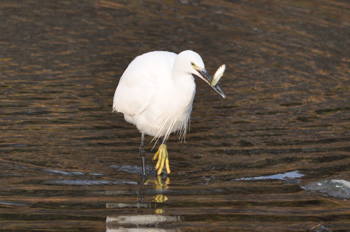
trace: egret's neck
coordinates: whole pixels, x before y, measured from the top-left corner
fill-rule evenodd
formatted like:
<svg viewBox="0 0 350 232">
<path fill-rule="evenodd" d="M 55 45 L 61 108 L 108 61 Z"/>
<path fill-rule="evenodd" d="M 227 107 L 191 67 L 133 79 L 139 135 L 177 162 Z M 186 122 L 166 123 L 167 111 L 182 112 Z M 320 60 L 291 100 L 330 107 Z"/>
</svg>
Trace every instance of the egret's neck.
<svg viewBox="0 0 350 232">
<path fill-rule="evenodd" d="M 174 62 L 172 72 L 173 87 L 172 89 L 176 100 L 174 101 L 175 105 L 179 105 L 177 106 L 181 108 L 187 109 L 191 108 L 195 93 L 196 86 L 195 85 L 194 78 L 190 72 L 188 72 L 187 64 L 188 62 L 179 55 L 178 55 Z"/>
<path fill-rule="evenodd" d="M 173 72 L 173 84 L 174 84 L 173 88 L 173 92 L 175 96 L 176 102 L 175 104 L 180 106 L 179 107 L 187 108 L 191 108 L 195 93 L 196 87 L 194 80 L 194 77 L 190 74 L 182 72 Z"/>
</svg>

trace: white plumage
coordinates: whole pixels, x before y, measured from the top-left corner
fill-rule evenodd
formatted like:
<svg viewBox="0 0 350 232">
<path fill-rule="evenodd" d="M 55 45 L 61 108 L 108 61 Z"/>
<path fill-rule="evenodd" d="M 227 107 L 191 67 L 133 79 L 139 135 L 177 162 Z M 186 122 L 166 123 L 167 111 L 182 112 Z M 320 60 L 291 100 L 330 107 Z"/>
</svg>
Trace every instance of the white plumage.
<svg viewBox="0 0 350 232">
<path fill-rule="evenodd" d="M 157 51 L 146 53 L 135 58 L 129 65 L 123 74 L 116 89 L 113 101 L 113 111 L 123 113 L 126 121 L 135 125 L 140 132 L 158 138 L 162 137 L 164 144 L 172 132 L 180 131 L 180 136 L 185 137 L 188 127 L 194 97 L 196 88 L 193 75 L 198 76 L 210 85 L 210 75 L 206 72 L 204 64 L 200 56 L 193 51 L 187 50 L 179 54 L 163 51 Z M 224 94 L 219 93 L 224 97 Z"/>
</svg>

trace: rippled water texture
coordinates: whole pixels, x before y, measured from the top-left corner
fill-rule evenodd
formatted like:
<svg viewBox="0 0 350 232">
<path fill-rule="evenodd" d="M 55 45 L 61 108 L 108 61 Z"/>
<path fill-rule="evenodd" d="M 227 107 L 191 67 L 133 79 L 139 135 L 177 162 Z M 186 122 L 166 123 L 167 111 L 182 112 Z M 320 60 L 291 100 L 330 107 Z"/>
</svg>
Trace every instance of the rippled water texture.
<svg viewBox="0 0 350 232">
<path fill-rule="evenodd" d="M 340 192 L 349 193 L 350 169 L 350 3 L 342 0 L 288 1 L 271 0 L 263 1 L 191 1 L 130 1 L 92 0 L 78 1 L 2 0 L 0 4 L 0 127 L 0 231 L 110 231 L 314 231 L 321 227 L 331 231 L 350 231 L 350 204 L 346 194 L 338 197 Z M 154 178 L 151 137 L 147 137 L 147 178 L 142 180 L 138 151 L 140 135 L 134 126 L 127 124 L 121 115 L 112 113 L 112 98 L 120 76 L 135 56 L 151 50 L 166 50 L 178 52 L 187 49 L 196 50 L 202 57 L 211 75 L 223 63 L 227 64 L 225 74 L 220 85 L 227 97 L 224 101 L 204 83 L 197 79 L 197 91 L 191 123 L 191 130 L 184 145 L 174 134 L 168 144 L 172 173 L 168 177 Z M 326 189 L 332 184 L 332 194 Z"/>
</svg>

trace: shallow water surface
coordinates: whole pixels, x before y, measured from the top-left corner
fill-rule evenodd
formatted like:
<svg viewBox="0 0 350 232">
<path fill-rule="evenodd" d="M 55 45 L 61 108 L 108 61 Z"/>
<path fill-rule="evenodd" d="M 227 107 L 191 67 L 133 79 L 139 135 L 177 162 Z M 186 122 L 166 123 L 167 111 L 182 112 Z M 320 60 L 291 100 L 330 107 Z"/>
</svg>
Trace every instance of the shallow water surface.
<svg viewBox="0 0 350 232">
<path fill-rule="evenodd" d="M 0 127 L 0 231 L 229 231 L 315 231 L 316 226 L 321 225 L 331 231 L 350 231 L 350 206 L 348 198 L 330 194 L 327 189 L 307 188 L 309 183 L 331 183 L 325 180 L 350 181 L 350 22 L 350 5 L 345 1 L 163 1 L 113 1 L 109 0 L 65 1 L 5 1 L 0 2 Z M 226 63 L 226 71 L 220 85 L 227 97 L 224 101 L 204 83 L 198 80 L 190 131 L 184 144 L 173 134 L 168 142 L 172 173 L 168 176 L 155 177 L 151 138 L 146 136 L 147 178 L 142 178 L 138 151 L 140 135 L 134 126 L 127 124 L 121 115 L 112 113 L 112 98 L 120 76 L 133 58 L 141 53 L 153 50 L 166 50 L 178 52 L 187 49 L 196 50 L 202 57 L 211 75 L 221 64 Z"/>
</svg>

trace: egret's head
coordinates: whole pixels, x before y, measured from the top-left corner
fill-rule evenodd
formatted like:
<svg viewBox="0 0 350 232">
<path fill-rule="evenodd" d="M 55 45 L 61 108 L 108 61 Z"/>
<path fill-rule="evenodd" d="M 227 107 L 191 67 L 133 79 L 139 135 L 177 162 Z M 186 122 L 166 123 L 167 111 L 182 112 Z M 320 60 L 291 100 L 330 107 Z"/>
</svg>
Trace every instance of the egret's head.
<svg viewBox="0 0 350 232">
<path fill-rule="evenodd" d="M 191 74 L 199 77 L 205 81 L 207 82 L 211 80 L 211 76 L 206 72 L 204 63 L 201 57 L 198 53 L 195 52 L 190 50 L 186 50 L 178 54 L 178 57 L 176 61 L 178 63 L 177 68 L 189 74 Z"/>
<path fill-rule="evenodd" d="M 187 50 L 182 52 L 178 55 L 182 62 L 181 62 L 186 71 L 193 75 L 194 75 L 200 78 L 213 88 L 214 90 L 224 98 L 225 98 L 225 95 L 221 89 L 218 85 L 214 86 L 213 87 L 210 83 L 212 78 L 208 72 L 206 71 L 204 63 L 200 55 L 197 53 L 190 50 Z"/>
</svg>

